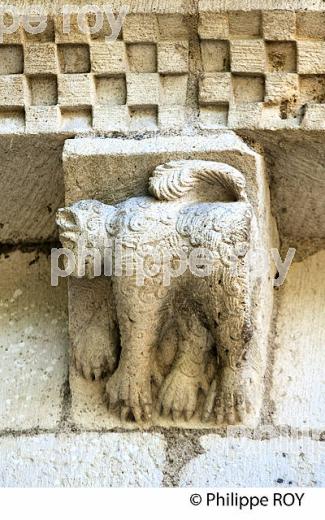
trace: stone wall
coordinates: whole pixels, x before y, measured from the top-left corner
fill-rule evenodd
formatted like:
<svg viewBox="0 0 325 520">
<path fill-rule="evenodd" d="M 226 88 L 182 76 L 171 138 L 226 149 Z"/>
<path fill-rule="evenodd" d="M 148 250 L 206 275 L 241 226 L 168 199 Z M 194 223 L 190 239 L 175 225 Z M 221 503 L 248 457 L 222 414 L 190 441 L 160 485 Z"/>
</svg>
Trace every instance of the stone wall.
<svg viewBox="0 0 325 520">
<path fill-rule="evenodd" d="M 323 116 L 325 96 L 324 3 L 320 1 L 245 0 L 195 1 L 128 2 L 130 11 L 117 42 L 105 43 L 108 26 L 98 35 L 83 34 L 74 29 L 69 35 L 61 33 L 60 1 L 45 5 L 49 16 L 48 30 L 39 35 L 29 35 L 22 28 L 6 37 L 0 48 L 0 350 L 2 378 L 0 425 L 0 486 L 324 486 L 324 392 L 325 378 L 322 351 L 325 339 L 324 297 L 325 191 Z M 58 238 L 54 215 L 67 196 L 62 163 L 75 160 L 80 169 L 80 158 L 73 154 L 73 139 L 118 138 L 127 147 L 131 139 L 142 142 L 164 136 L 170 140 L 205 139 L 216 141 L 221 133 L 233 131 L 264 158 L 271 194 L 271 210 L 276 222 L 284 257 L 289 247 L 298 248 L 285 284 L 274 290 L 272 325 L 269 337 L 264 399 L 259 426 L 200 429 L 156 426 L 144 432 L 136 426 L 126 429 L 107 425 L 105 406 L 99 407 L 100 384 L 75 378 L 69 366 L 68 311 L 68 291 L 65 279 L 55 288 L 50 285 L 50 249 Z M 62 153 L 68 137 L 71 157 Z M 13 2 L 9 3 L 27 9 L 28 2 Z M 98 173 L 106 164 L 99 159 Z M 117 11 L 123 2 L 113 2 Z"/>
</svg>

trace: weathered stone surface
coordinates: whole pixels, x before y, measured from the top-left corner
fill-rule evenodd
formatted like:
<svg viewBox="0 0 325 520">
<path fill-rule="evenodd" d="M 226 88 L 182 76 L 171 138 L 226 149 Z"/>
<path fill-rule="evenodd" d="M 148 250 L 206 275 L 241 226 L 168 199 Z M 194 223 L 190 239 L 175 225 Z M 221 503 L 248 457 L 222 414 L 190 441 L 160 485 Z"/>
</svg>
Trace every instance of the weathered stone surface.
<svg viewBox="0 0 325 520">
<path fill-rule="evenodd" d="M 243 133 L 251 139 L 257 140 L 263 146 L 270 176 L 272 211 L 276 217 L 281 237 L 286 237 L 290 247 L 300 240 L 306 240 L 310 241 L 325 239 L 325 208 L 324 204 L 325 174 L 325 150 L 322 136 L 316 134 L 280 132 L 251 132 L 247 131 Z M 311 116 L 321 118 L 322 110 L 313 110 Z"/>
<path fill-rule="evenodd" d="M 104 435 L 87 433 L 78 435 L 40 435 L 33 437 L 5 437 L 0 440 L 0 487 L 155 487 L 161 485 L 163 477 L 162 471 L 165 459 L 165 443 L 161 435 L 156 435 L 143 433 L 135 434 L 112 433 Z"/>
<path fill-rule="evenodd" d="M 263 40 L 239 40 L 231 42 L 231 71 L 237 73 L 263 73 L 265 66 L 265 48 Z"/>
<path fill-rule="evenodd" d="M 288 247 L 297 247 L 297 263 L 291 267 L 286 285 L 277 291 L 280 306 L 277 325 L 275 319 L 266 374 L 267 392 L 264 404 L 264 418 L 273 413 L 277 436 L 280 431 L 292 436 L 295 429 L 324 429 L 324 374 L 321 351 L 324 340 L 324 251 L 308 258 L 325 247 L 324 168 L 325 91 L 325 10 L 323 0 L 161 0 L 111 0 L 116 11 L 127 4 L 130 10 L 117 41 L 111 44 L 104 42 L 110 31 L 107 19 L 99 34 L 82 33 L 77 25 L 77 10 L 89 0 L 79 0 L 68 35 L 62 32 L 62 16 L 56 16 L 63 1 L 13 0 L 9 3 L 25 10 L 34 3 L 42 3 L 49 15 L 47 30 L 34 36 L 19 27 L 13 34 L 5 34 L 0 51 L 0 242 L 35 242 L 57 239 L 53 214 L 64 205 L 62 151 L 65 138 L 84 135 L 121 138 L 114 152 L 101 139 L 95 154 L 89 153 L 91 139 L 84 140 L 80 159 L 77 145 L 69 157 L 73 182 L 67 183 L 67 202 L 95 196 L 109 205 L 146 192 L 148 178 L 157 164 L 173 159 L 210 158 L 210 143 L 216 144 L 212 160 L 227 160 L 249 177 L 249 185 L 255 189 L 254 163 L 245 146 L 220 157 L 218 129 L 233 129 L 266 159 L 272 198 L 272 212 L 278 223 L 284 256 Z M 15 253 L 0 263 L 0 351 L 3 379 L 0 410 L 0 428 L 21 430 L 39 427 L 60 433 L 67 427 L 101 431 L 105 447 L 112 439 L 103 432 L 121 424 L 111 419 L 101 398 L 106 383 L 84 381 L 71 364 L 71 411 L 66 398 L 62 415 L 62 393 L 66 372 L 65 292 L 62 288 L 54 290 L 45 284 L 46 259 L 42 256 L 35 264 L 33 254 Z M 197 468 L 198 482 L 235 483 L 250 484 L 284 484 L 319 485 L 320 466 L 313 456 L 322 446 L 307 439 L 308 447 L 299 451 L 300 441 L 283 451 L 273 441 L 250 441 L 234 439 L 230 457 L 225 454 L 223 439 L 206 444 L 207 453 L 187 466 L 181 478 L 192 480 L 191 468 Z M 99 483 L 104 467 L 96 474 L 81 464 L 81 479 L 70 455 L 77 437 L 73 435 L 63 438 L 11 439 L 8 469 L 13 468 L 33 482 L 34 468 L 37 482 L 49 482 L 61 465 L 66 476 L 70 465 L 75 473 L 64 482 Z M 83 279 L 70 283 L 72 338 L 79 327 L 85 345 L 103 339 L 97 328 L 104 329 L 108 314 L 100 290 L 93 299 Z M 190 447 L 184 460 L 199 452 L 196 433 L 170 433 L 169 451 L 183 434 Z M 101 435 L 79 442 L 76 448 L 87 461 L 86 443 L 99 461 Z M 263 301 L 264 318 L 271 316 L 272 300 L 266 293 L 255 296 L 258 305 Z M 72 315 L 95 311 L 93 306 L 102 308 L 90 325 Z M 142 476 L 142 462 L 131 461 L 133 482 Z M 106 482 L 125 469 L 117 464 L 118 454 Z M 180 469 L 170 451 L 167 472 Z M 197 428 L 197 422 L 178 420 L 179 428 Z M 84 309 L 76 304 L 79 290 L 86 292 Z M 153 421 L 160 427 L 171 427 L 169 418 Z M 160 132 L 167 137 L 164 145 L 151 137 Z M 50 461 L 45 456 L 45 443 L 55 453 Z M 15 456 L 26 449 L 29 459 Z M 269 225 L 264 235 L 271 245 Z M 96 5 L 107 5 L 107 0 L 97 0 Z M 261 208 L 270 203 L 262 196 Z M 143 448 L 140 434 L 135 443 Z M 130 145 L 126 135 L 135 138 Z"/>
<path fill-rule="evenodd" d="M 58 207 L 62 205 L 64 198 L 62 163 L 62 151 L 64 139 L 38 135 L 27 139 L 23 136 L 1 136 L 0 144 L 0 242 L 34 242 L 52 239 L 57 235 L 55 221 L 55 213 Z M 32 114 L 28 113 L 29 120 L 35 130 L 35 121 Z M 38 126 L 44 129 L 44 123 L 38 121 Z"/>
<path fill-rule="evenodd" d="M 208 435 L 201 438 L 201 443 L 205 453 L 195 458 L 182 469 L 179 486 L 203 487 L 273 487 L 282 486 L 287 488 L 291 486 L 296 487 L 310 487 L 314 486 L 323 487 L 325 482 L 323 469 L 325 461 L 325 444 L 306 438 L 296 439 L 283 437 L 258 441 L 245 438 L 221 438 L 215 435 Z"/>
<path fill-rule="evenodd" d="M 0 347 L 1 369 L 0 430 L 25 430 L 35 428 L 53 428 L 59 425 L 62 413 L 63 388 L 67 377 L 67 307 L 66 284 L 62 282 L 58 288 L 51 287 L 49 260 L 44 254 L 36 251 L 29 253 L 14 252 L 8 255 L 0 255 Z"/>
<path fill-rule="evenodd" d="M 48 99 L 42 95 L 44 81 L 58 82 L 58 99 L 54 102 L 63 119 L 52 117 L 51 131 L 79 133 L 89 129 L 95 132 L 134 132 L 146 130 L 179 130 L 178 117 L 171 117 L 167 126 L 165 97 L 159 95 L 159 84 L 167 78 L 172 80 L 182 73 L 188 75 L 193 86 L 183 104 L 187 109 L 182 126 L 192 126 L 199 112 L 193 111 L 198 94 L 196 90 L 201 71 L 224 74 L 208 81 L 208 98 L 202 94 L 198 105 L 209 103 L 233 103 L 236 80 L 245 79 L 240 84 L 245 110 L 235 98 L 232 117 L 219 119 L 218 126 L 235 129 L 250 125 L 243 113 L 250 110 L 248 103 L 258 101 L 266 105 L 271 101 L 282 111 L 281 117 L 272 117 L 273 129 L 304 127 L 309 129 L 322 129 L 321 118 L 314 118 L 313 127 L 304 125 L 305 102 L 303 85 L 305 80 L 322 84 L 324 69 L 324 6 L 316 1 L 304 11 L 300 2 L 287 4 L 277 1 L 273 7 L 268 3 L 244 2 L 242 10 L 231 2 L 217 2 L 203 1 L 190 3 L 181 1 L 173 3 L 169 2 L 158 3 L 132 2 L 117 41 L 107 43 L 104 38 L 111 33 L 106 16 L 103 26 L 94 33 L 89 29 L 94 27 L 89 14 L 84 33 L 78 28 L 77 5 L 71 19 L 70 33 L 63 33 L 63 16 L 53 12 L 60 4 L 46 5 L 49 15 L 47 31 L 39 35 L 31 35 L 20 28 L 12 34 L 5 34 L 5 45 L 0 50 L 0 132 L 12 134 L 17 131 L 17 107 L 20 115 L 20 130 L 32 134 L 36 129 L 25 114 L 29 109 L 32 95 L 32 105 L 38 108 L 48 104 Z M 125 100 L 123 104 L 131 113 L 134 106 L 139 113 L 140 125 L 132 117 L 127 122 L 121 113 L 123 125 L 110 124 L 111 114 L 103 110 L 100 118 L 89 118 L 87 125 L 77 124 L 64 124 L 68 107 L 81 110 L 86 106 L 91 114 L 99 104 L 93 88 L 99 76 L 125 78 L 127 74 Z M 275 97 L 270 98 L 263 89 L 259 89 L 259 99 L 249 99 L 255 85 L 247 77 L 279 85 L 275 78 L 267 78 L 271 73 L 296 73 L 298 83 L 297 94 L 291 108 L 296 124 L 284 124 L 283 104 L 287 102 L 291 86 L 282 82 Z M 255 117 L 254 128 L 267 129 L 271 126 L 267 118 Z M 154 124 L 142 124 L 147 117 L 148 105 L 157 111 Z M 45 126 L 49 113 L 38 110 L 39 127 Z M 179 85 L 174 81 L 172 98 L 177 96 Z M 319 105 L 323 103 L 321 95 L 316 100 L 310 99 Z M 123 5 L 119 2 L 113 2 L 117 10 Z M 200 37 L 200 50 L 194 42 Z M 308 88 L 309 96 L 313 97 L 313 88 Z M 191 46 L 191 61 L 188 53 Z"/>
<path fill-rule="evenodd" d="M 307 258 L 302 262 L 291 265 L 285 285 L 279 290 L 280 303 L 277 322 L 277 335 L 275 345 L 275 362 L 273 370 L 273 387 L 271 396 L 275 406 L 275 424 L 287 425 L 304 429 L 325 427 L 324 411 L 325 407 L 325 371 L 323 357 L 323 352 L 325 340 L 325 287 L 324 272 L 325 250 Z"/>
<path fill-rule="evenodd" d="M 215 73 L 207 73 L 200 79 L 200 102 L 203 104 L 221 103 L 228 102 L 230 97 L 231 74 Z"/>
<path fill-rule="evenodd" d="M 163 286 L 161 269 L 158 277 L 146 279 L 145 284 L 137 283 L 138 271 L 131 279 L 122 273 L 112 278 L 90 280 L 93 264 L 89 258 L 85 274 L 75 270 L 70 274 L 78 274 L 85 279 L 70 282 L 70 332 L 78 376 L 73 370 L 71 379 L 73 420 L 84 426 L 95 427 L 97 416 L 99 428 L 114 426 L 115 421 L 105 419 L 106 410 L 102 402 L 104 385 L 83 383 L 80 377 L 98 380 L 109 375 L 105 392 L 114 415 L 120 416 L 123 424 L 133 426 L 132 421 L 161 424 L 159 412 L 179 426 L 187 421 L 192 425 L 203 427 L 202 418 L 215 427 L 227 422 L 256 424 L 263 394 L 262 375 L 265 369 L 266 335 L 270 322 L 272 295 L 272 269 L 268 263 L 263 273 L 250 275 L 243 271 L 246 260 L 239 266 L 240 276 L 224 273 L 215 295 L 208 295 L 213 283 L 205 290 L 200 277 L 187 273 L 187 287 L 192 283 L 196 301 L 201 302 L 202 290 L 213 307 L 202 307 L 209 323 L 218 320 L 218 339 L 213 340 L 215 332 L 210 325 L 202 326 L 191 306 L 191 301 L 182 291 L 182 276 Z M 147 245 L 156 243 L 161 232 L 161 248 L 169 252 L 173 248 L 185 246 L 189 255 L 195 244 L 217 251 L 209 242 L 184 242 L 187 232 L 178 231 L 179 201 L 185 194 L 178 186 L 179 179 L 186 179 L 186 200 L 192 201 L 201 218 L 206 218 L 201 201 L 209 201 L 209 218 L 220 209 L 220 201 L 233 200 L 230 206 L 223 205 L 228 219 L 234 210 L 242 223 L 235 225 L 236 230 L 244 224 L 240 202 L 249 201 L 256 214 L 252 221 L 248 249 L 261 248 L 268 254 L 272 231 L 268 195 L 261 158 L 233 134 L 221 134 L 218 139 L 162 138 L 143 141 L 117 139 L 68 141 L 65 148 L 64 161 L 67 202 L 80 201 L 58 212 L 61 242 L 78 256 L 80 252 L 77 236 L 96 249 L 103 261 L 105 240 L 113 238 L 113 262 L 115 270 L 119 255 L 115 241 L 122 237 L 126 244 L 133 243 L 135 255 L 141 250 L 144 237 Z M 224 351 L 232 367 L 237 367 L 245 343 L 246 356 L 236 377 L 226 368 L 214 383 L 214 340 L 219 342 L 219 361 Z M 222 284 L 225 299 L 229 283 L 236 278 L 236 289 L 228 291 L 231 296 L 226 308 L 244 304 L 243 310 L 224 315 L 222 310 L 213 318 Z M 243 332 L 229 338 L 229 330 L 244 330 L 251 319 L 253 323 L 250 343 Z M 227 236 L 227 217 L 217 217 L 222 236 Z M 219 394 L 221 404 L 230 393 L 234 405 L 215 406 Z M 179 303 L 177 324 L 170 294 L 174 294 Z M 178 333 L 187 314 L 193 315 L 190 324 L 184 325 L 187 332 Z M 245 160 L 245 177 L 235 167 Z M 121 339 L 121 356 L 116 336 L 117 326 Z M 170 185 L 177 189 L 178 198 L 170 192 Z M 188 300 L 186 310 L 182 311 L 182 299 Z M 146 350 L 155 344 L 155 355 Z M 142 232 L 142 227 L 146 221 L 152 224 Z M 204 232 L 210 238 L 209 221 Z M 244 291 L 241 297 L 234 296 L 237 290 Z M 213 177 L 214 181 L 208 188 L 206 182 Z M 197 350 L 193 367 L 193 348 Z M 135 193 L 145 197 L 127 197 Z M 184 160 L 190 152 L 192 160 Z M 248 308 L 252 309 L 250 317 L 246 314 Z M 107 204 L 113 196 L 114 205 Z M 259 276 L 263 276 L 264 283 L 260 284 Z M 206 399 L 199 389 L 204 388 Z M 159 324 L 161 319 L 164 324 L 162 330 Z M 134 227 L 134 217 L 139 224 Z M 110 189 L 106 189 L 108 177 Z M 192 333 L 196 339 L 192 345 Z"/>
</svg>

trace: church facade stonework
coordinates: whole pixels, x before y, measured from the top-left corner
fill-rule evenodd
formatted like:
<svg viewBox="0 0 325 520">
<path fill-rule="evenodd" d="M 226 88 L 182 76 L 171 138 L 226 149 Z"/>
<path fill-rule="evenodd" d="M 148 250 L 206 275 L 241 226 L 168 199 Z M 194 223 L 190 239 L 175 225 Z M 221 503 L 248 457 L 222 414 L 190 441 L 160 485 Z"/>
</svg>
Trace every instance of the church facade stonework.
<svg viewBox="0 0 325 520">
<path fill-rule="evenodd" d="M 324 486 L 324 446 L 325 372 L 322 352 L 325 338 L 324 298 L 325 198 L 325 12 L 322 0 L 172 0 L 92 2 L 80 1 L 66 11 L 64 2 L 10 1 L 0 13 L 0 298 L 0 355 L 3 378 L 0 405 L 0 486 L 206 486 L 215 487 Z"/>
</svg>

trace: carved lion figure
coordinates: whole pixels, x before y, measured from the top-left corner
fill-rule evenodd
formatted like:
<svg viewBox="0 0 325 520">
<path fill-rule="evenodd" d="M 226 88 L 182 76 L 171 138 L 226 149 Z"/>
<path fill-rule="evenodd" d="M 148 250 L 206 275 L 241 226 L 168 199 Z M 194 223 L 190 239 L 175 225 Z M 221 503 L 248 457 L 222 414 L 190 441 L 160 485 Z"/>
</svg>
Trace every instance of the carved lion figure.
<svg viewBox="0 0 325 520">
<path fill-rule="evenodd" d="M 150 421 L 153 412 L 179 419 L 189 420 L 196 414 L 217 424 L 243 423 L 251 405 L 240 375 L 252 334 L 248 256 L 251 242 L 251 224 L 253 212 L 245 191 L 245 178 L 238 170 L 224 163 L 194 160 L 180 160 L 158 166 L 149 181 L 149 195 L 131 198 L 114 206 L 91 200 L 77 202 L 70 207 L 59 210 L 57 218 L 62 245 L 78 255 L 81 240 L 104 257 L 108 239 L 111 245 L 113 270 L 110 274 L 112 310 L 115 314 L 111 321 L 119 332 L 121 351 L 117 367 L 107 380 L 106 397 L 110 408 L 120 414 L 123 420 L 134 419 L 139 423 Z M 109 369 L 103 347 L 96 356 L 86 355 L 84 345 L 82 355 L 75 344 L 74 355 L 79 369 L 88 377 L 101 376 Z M 86 271 L 82 272 L 77 264 L 71 275 L 93 277 L 95 260 L 90 254 L 86 259 Z M 166 284 L 164 269 L 157 270 L 153 256 L 147 255 L 148 250 L 164 260 L 159 266 L 167 266 L 173 271 Z M 182 257 L 195 254 L 196 270 L 180 268 Z M 223 194 L 223 201 L 208 202 L 208 194 L 218 184 Z M 140 283 L 137 270 L 148 261 L 147 270 Z M 204 270 L 202 252 L 206 252 L 210 262 L 209 272 Z M 90 343 L 86 349 L 96 350 L 96 345 Z M 97 359 L 93 367 L 92 359 Z M 164 364 L 166 357 L 171 359 Z"/>
</svg>

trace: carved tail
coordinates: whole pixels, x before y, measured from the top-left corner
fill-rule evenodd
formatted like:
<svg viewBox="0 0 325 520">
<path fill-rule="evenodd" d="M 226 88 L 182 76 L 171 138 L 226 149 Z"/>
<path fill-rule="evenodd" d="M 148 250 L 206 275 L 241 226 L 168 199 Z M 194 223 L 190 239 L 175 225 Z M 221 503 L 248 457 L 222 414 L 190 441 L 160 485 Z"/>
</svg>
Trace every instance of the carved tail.
<svg viewBox="0 0 325 520">
<path fill-rule="evenodd" d="M 172 161 L 163 165 L 158 166 L 149 180 L 149 191 L 159 200 L 175 200 L 182 197 L 203 181 L 209 184 L 219 183 L 225 189 L 238 201 L 247 201 L 247 195 L 245 189 L 246 184 L 245 179 L 241 172 L 227 164 L 218 162 L 199 160 L 181 160 L 179 161 Z"/>
</svg>

